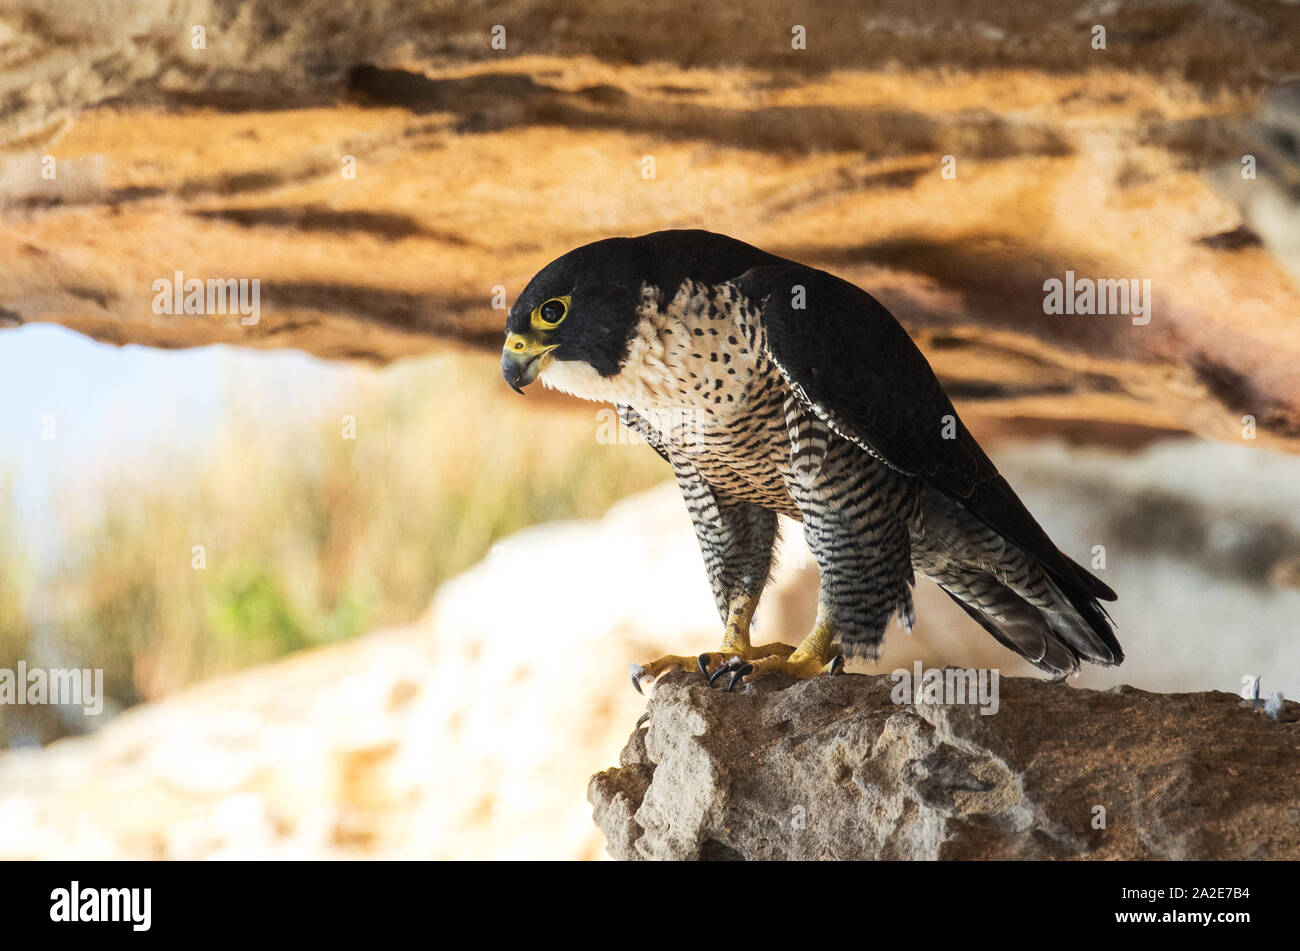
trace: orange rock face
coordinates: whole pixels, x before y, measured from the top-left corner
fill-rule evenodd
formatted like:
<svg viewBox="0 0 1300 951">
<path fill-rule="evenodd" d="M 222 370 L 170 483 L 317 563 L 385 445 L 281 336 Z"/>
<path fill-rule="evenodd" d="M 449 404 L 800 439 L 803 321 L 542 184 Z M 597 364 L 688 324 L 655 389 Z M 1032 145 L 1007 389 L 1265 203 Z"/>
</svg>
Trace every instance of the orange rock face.
<svg viewBox="0 0 1300 951">
<path fill-rule="evenodd" d="M 449 5 L 250 2 L 236 11 L 199 1 L 167 13 L 129 4 L 111 16 L 98 5 L 38 5 L 6 20 L 4 81 L 13 94 L 0 105 L 5 227 L 0 233 L 0 322 L 55 321 L 110 342 L 175 347 L 221 342 L 254 347 L 298 347 L 325 357 L 385 362 L 448 344 L 496 348 L 506 304 L 539 266 L 571 247 L 599 237 L 683 226 L 719 230 L 851 278 L 880 297 L 914 333 L 963 408 L 1005 421 L 1086 420 L 1192 431 L 1212 438 L 1300 446 L 1300 278 L 1283 267 L 1271 229 L 1250 230 L 1253 197 L 1286 193 L 1291 167 L 1271 165 L 1248 121 L 1269 86 L 1300 65 L 1294 45 L 1300 10 L 1282 5 L 1232 18 L 1171 3 L 1099 14 L 1047 5 L 877 3 L 870 14 L 837 2 L 798 25 L 740 3 L 722 3 L 673 22 L 629 2 L 597 3 L 558 17 L 522 2 L 501 9 L 501 24 L 481 23 Z M 1138 281 L 1151 295 L 1145 318 L 1046 314 L 1044 285 L 1069 273 L 1098 282 Z M 257 320 L 235 313 L 158 313 L 156 282 L 259 281 Z M 1258 179 L 1232 178 L 1243 156 L 1261 152 Z"/>
</svg>

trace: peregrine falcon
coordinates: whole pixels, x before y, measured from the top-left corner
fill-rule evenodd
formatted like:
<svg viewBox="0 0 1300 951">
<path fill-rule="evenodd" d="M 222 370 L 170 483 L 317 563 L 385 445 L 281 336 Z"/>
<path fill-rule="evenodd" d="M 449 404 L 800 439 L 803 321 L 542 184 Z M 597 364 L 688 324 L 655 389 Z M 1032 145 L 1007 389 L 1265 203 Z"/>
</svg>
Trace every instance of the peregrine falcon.
<svg viewBox="0 0 1300 951">
<path fill-rule="evenodd" d="M 669 655 L 631 669 L 637 690 L 670 669 L 698 667 L 711 684 L 725 677 L 728 689 L 774 672 L 801 678 L 839 671 L 846 658 L 878 656 L 887 625 L 895 615 L 910 633 L 914 571 L 928 576 L 1000 643 L 1058 679 L 1078 670 L 1081 659 L 1112 666 L 1124 658 L 1100 600 L 1114 601 L 1113 592 L 1055 546 L 965 427 L 923 355 L 894 317 L 868 293 L 840 278 L 711 232 L 682 230 L 597 241 L 558 257 L 531 280 L 508 314 L 502 360 L 504 379 L 518 392 L 534 380 L 581 398 L 615 404 L 625 425 L 639 434 L 671 465 L 692 519 L 725 632 L 719 650 L 692 657 Z M 818 610 L 813 629 L 798 646 L 750 644 L 750 622 L 770 572 L 780 513 L 800 521 L 820 571 Z"/>
</svg>

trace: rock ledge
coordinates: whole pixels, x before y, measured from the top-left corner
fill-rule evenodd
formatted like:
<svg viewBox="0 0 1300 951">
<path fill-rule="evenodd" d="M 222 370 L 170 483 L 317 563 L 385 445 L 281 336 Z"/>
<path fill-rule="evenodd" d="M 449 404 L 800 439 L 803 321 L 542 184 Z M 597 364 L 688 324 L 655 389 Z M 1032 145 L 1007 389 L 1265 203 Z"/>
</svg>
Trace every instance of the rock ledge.
<svg viewBox="0 0 1300 951">
<path fill-rule="evenodd" d="M 1029 679 L 1002 678 L 998 713 L 982 716 L 975 705 L 897 705 L 890 698 L 895 683 L 887 676 L 844 675 L 738 695 L 705 688 L 697 676 L 665 676 L 621 756 L 621 765 L 593 776 L 587 793 L 611 856 L 624 859 L 1300 859 L 1300 796 L 1294 781 L 1300 764 L 1300 723 L 1275 722 L 1228 693 L 1155 694 L 1123 686 L 1102 693 Z"/>
</svg>

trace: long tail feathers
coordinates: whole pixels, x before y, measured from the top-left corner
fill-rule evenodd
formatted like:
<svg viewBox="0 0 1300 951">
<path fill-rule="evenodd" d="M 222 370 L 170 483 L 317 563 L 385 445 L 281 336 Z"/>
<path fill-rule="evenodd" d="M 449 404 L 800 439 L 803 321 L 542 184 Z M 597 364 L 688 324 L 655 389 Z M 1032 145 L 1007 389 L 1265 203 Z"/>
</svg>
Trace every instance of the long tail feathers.
<svg viewBox="0 0 1300 951">
<path fill-rule="evenodd" d="M 956 577 L 946 577 L 939 582 L 950 597 L 1002 644 L 1060 680 L 1077 670 L 1082 659 L 1108 667 L 1123 661 L 1123 652 L 1113 632 L 1109 616 L 1097 601 L 1098 596 L 1114 600 L 1113 592 L 1084 569 L 1074 566 L 1082 577 L 1066 579 L 1050 576 L 1053 604 L 1041 607 L 1033 604 L 986 572 L 973 568 Z"/>
</svg>

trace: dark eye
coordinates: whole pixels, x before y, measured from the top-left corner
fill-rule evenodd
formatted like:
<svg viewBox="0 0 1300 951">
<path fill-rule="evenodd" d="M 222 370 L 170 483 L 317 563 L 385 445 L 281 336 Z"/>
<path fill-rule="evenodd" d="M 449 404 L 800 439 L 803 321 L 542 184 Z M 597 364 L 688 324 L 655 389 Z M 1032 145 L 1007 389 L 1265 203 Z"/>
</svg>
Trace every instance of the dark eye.
<svg viewBox="0 0 1300 951">
<path fill-rule="evenodd" d="M 557 324 L 566 316 L 566 306 L 563 301 L 556 299 L 551 299 L 542 304 L 539 313 L 542 320 L 550 324 Z"/>
</svg>

